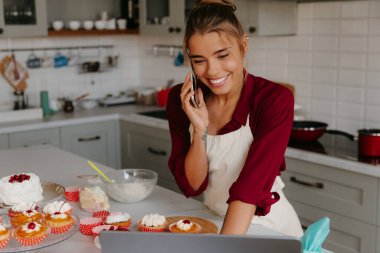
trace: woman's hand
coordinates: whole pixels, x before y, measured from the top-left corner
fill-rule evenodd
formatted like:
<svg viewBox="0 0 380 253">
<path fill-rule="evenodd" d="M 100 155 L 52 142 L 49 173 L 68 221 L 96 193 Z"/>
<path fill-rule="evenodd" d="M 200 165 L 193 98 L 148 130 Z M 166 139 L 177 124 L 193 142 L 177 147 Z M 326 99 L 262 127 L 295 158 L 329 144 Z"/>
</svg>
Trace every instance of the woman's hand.
<svg viewBox="0 0 380 253">
<path fill-rule="evenodd" d="M 199 108 L 196 108 L 192 105 L 191 98 L 195 93 L 192 89 L 192 81 L 190 77 L 192 74 L 188 73 L 185 78 L 184 83 L 182 87 L 180 95 L 182 103 L 182 108 L 188 117 L 192 124 L 194 129 L 194 134 L 204 134 L 207 130 L 209 122 L 208 117 L 208 112 L 204 101 L 202 89 L 198 88 L 196 97 L 197 96 L 199 104 L 198 105 Z"/>
</svg>

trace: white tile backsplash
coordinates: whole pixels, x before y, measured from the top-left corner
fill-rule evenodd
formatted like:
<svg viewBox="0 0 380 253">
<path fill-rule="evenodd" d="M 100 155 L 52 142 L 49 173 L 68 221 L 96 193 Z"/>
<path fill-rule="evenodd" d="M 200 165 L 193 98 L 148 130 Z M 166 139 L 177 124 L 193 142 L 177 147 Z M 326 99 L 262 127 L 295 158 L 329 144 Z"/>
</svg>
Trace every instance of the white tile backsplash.
<svg viewBox="0 0 380 253">
<path fill-rule="evenodd" d="M 272 80 L 292 83 L 296 88 L 296 102 L 302 105 L 308 119 L 327 122 L 330 127 L 354 133 L 360 127 L 380 127 L 380 0 L 344 1 L 299 3 L 297 22 L 298 31 L 296 36 L 268 37 L 251 37 L 249 41 L 249 50 L 246 61 L 246 69 L 256 75 Z M 108 93 L 117 93 L 125 89 L 143 86 L 161 87 L 172 77 L 177 83 L 182 82 L 189 67 L 174 67 L 174 58 L 166 55 L 153 56 L 152 45 L 157 44 L 168 44 L 181 45 L 182 36 L 151 36 L 130 35 L 126 36 L 79 37 L 52 37 L 25 39 L 0 39 L 0 48 L 48 47 L 111 44 L 115 46 L 113 53 L 120 55 L 118 67 L 110 72 L 78 75 L 77 67 L 59 69 L 49 68 L 30 71 L 28 93 L 31 103 L 39 104 L 39 90 L 47 88 L 50 97 L 67 96 L 75 97 L 85 92 L 90 92 L 92 96 L 102 96 Z M 12 91 L 4 79 L 0 77 L 0 109 L 12 106 Z M 25 62 L 30 52 L 17 53 L 17 58 L 21 63 Z M 0 53 L 0 59 L 6 54 Z"/>
</svg>

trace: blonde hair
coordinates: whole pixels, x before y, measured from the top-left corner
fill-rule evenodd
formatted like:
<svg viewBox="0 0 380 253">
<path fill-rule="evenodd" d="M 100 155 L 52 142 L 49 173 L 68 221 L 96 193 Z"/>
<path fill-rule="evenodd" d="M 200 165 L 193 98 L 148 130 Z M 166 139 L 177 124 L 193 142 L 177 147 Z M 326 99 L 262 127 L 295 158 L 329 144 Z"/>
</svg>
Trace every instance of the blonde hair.
<svg viewBox="0 0 380 253">
<path fill-rule="evenodd" d="M 242 40 L 244 32 L 241 24 L 234 13 L 236 6 L 232 1 L 226 0 L 198 0 L 196 5 L 190 12 L 186 24 L 186 28 L 183 40 L 183 51 L 187 61 L 189 61 L 188 48 L 188 43 L 191 36 L 197 33 L 204 34 L 214 32 L 221 34 L 226 34 L 238 40 L 241 52 L 244 52 L 244 46 Z"/>
</svg>

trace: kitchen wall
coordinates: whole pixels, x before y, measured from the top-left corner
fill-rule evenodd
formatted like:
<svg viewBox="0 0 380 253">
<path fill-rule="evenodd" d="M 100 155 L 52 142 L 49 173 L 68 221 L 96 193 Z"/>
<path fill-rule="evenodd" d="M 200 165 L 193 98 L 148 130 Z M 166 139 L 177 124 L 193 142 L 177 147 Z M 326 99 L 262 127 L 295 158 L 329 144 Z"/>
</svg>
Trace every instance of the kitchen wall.
<svg viewBox="0 0 380 253">
<path fill-rule="evenodd" d="M 272 80 L 291 83 L 296 86 L 296 102 L 303 106 L 304 113 L 308 119 L 328 122 L 330 127 L 355 133 L 357 129 L 364 127 L 380 127 L 380 1 L 375 0 L 367 1 L 349 1 L 300 3 L 298 11 L 298 32 L 296 36 L 282 37 L 254 37 L 249 40 L 250 50 L 246 60 L 247 69 L 252 73 Z M 70 67 L 58 69 L 48 68 L 29 70 L 30 74 L 28 93 L 32 104 L 38 105 L 40 89 L 48 90 L 50 97 L 68 96 L 73 97 L 89 91 L 93 97 L 97 97 L 131 88 L 145 86 L 162 87 L 171 78 L 180 83 L 187 71 L 187 67 L 174 67 L 174 58 L 163 51 L 157 56 L 153 55 L 153 44 L 166 44 L 181 45 L 181 37 L 154 37 L 130 35 L 128 36 L 81 37 L 57 37 L 25 39 L 0 40 L 0 48 L 67 46 L 114 44 L 115 48 L 114 53 L 120 54 L 119 67 L 109 72 L 90 74 L 78 74 L 78 67 Z M 12 94 L 11 90 L 4 80 L 0 78 L 0 109 L 11 106 Z M 23 64 L 31 52 L 25 52 L 15 55 Z M 92 58 L 96 58 L 97 50 L 88 53 Z"/>
</svg>

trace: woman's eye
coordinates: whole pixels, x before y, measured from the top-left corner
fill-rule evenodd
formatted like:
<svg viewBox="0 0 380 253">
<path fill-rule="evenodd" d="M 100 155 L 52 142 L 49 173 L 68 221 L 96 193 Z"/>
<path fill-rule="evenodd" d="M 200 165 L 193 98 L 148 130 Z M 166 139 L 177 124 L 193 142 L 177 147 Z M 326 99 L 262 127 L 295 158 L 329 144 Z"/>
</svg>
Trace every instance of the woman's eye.
<svg viewBox="0 0 380 253">
<path fill-rule="evenodd" d="M 219 59 L 222 59 L 227 57 L 228 55 L 229 57 L 229 54 L 226 54 L 218 56 Z"/>
<path fill-rule="evenodd" d="M 194 60 L 193 63 L 195 64 L 199 64 L 205 62 L 205 60 Z"/>
</svg>

